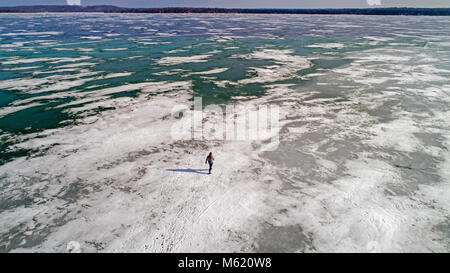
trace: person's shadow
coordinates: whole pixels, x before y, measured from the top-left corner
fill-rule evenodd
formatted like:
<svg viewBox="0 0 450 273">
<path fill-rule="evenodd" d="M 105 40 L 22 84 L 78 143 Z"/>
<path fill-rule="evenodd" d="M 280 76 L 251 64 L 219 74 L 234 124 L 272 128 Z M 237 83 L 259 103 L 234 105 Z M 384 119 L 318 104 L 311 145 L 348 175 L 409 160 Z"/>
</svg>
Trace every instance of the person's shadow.
<svg viewBox="0 0 450 273">
<path fill-rule="evenodd" d="M 186 169 L 166 169 L 166 171 L 177 172 L 185 172 L 201 174 L 210 174 L 208 173 L 209 169 L 192 169 L 188 168 Z"/>
</svg>

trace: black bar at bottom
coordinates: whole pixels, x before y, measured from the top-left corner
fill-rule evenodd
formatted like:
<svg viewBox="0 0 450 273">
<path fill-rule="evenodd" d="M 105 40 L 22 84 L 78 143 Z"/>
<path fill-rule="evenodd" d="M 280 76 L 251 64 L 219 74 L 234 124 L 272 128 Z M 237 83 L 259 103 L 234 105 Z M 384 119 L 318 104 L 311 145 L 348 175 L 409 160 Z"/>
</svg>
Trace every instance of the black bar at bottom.
<svg viewBox="0 0 450 273">
<path fill-rule="evenodd" d="M 108 271 L 129 273 L 140 272 L 254 272 L 303 272 L 331 270 L 342 270 L 346 272 L 352 271 L 360 273 L 368 271 L 378 271 L 382 272 L 396 270 L 403 272 L 412 269 L 416 270 L 425 269 L 429 273 L 433 267 L 446 266 L 450 254 L 339 254 L 292 254 L 222 253 L 203 253 L 149 254 L 89 254 L 85 253 L 79 254 L 37 254 L 0 254 L 1 263 L 4 268 L 9 268 L 8 264 L 21 271 L 34 272 L 40 269 L 48 270 L 78 272 L 104 272 Z"/>
</svg>

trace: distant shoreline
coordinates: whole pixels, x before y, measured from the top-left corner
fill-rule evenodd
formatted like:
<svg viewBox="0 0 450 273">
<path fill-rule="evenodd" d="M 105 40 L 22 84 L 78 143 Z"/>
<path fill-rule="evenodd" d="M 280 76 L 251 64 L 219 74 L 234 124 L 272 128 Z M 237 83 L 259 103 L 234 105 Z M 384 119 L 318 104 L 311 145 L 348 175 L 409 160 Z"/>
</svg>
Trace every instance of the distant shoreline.
<svg viewBox="0 0 450 273">
<path fill-rule="evenodd" d="M 113 6 L 74 6 L 62 5 L 58 6 L 52 5 L 41 5 L 37 6 L 26 6 L 4 7 L 0 7 L 0 13 L 33 13 L 72 12 L 95 13 L 214 13 L 258 14 L 311 14 L 334 15 L 396 15 L 419 16 L 450 16 L 450 8 L 408 8 L 404 7 L 384 8 L 349 8 L 327 9 L 248 9 L 226 8 L 199 8 L 179 7 L 157 8 L 125 8 Z"/>
</svg>

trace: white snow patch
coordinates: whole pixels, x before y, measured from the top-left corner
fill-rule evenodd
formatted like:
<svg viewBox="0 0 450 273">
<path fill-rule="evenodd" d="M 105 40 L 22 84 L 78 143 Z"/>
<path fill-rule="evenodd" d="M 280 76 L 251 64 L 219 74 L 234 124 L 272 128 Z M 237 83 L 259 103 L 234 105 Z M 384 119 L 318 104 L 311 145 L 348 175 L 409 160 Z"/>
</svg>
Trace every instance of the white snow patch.
<svg viewBox="0 0 450 273">
<path fill-rule="evenodd" d="M 207 59 L 212 55 L 204 54 L 202 55 L 196 55 L 192 56 L 178 57 L 172 56 L 164 57 L 158 60 L 155 62 L 161 65 L 176 65 L 186 63 L 194 63 L 207 62 Z"/>
<path fill-rule="evenodd" d="M 315 44 L 306 46 L 306 47 L 317 48 L 324 48 L 328 49 L 333 48 L 344 48 L 345 46 L 344 44 L 338 43 L 323 43 L 319 44 Z"/>
</svg>

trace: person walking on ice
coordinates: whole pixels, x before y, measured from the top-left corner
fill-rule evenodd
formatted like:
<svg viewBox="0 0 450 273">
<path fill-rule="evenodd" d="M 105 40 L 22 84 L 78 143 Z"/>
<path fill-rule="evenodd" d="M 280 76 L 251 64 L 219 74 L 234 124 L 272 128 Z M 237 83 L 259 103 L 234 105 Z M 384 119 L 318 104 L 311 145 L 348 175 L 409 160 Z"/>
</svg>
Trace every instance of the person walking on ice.
<svg viewBox="0 0 450 273">
<path fill-rule="evenodd" d="M 213 166 L 214 158 L 212 154 L 212 153 L 211 151 L 207 157 L 206 156 L 205 164 L 208 163 L 209 165 L 209 174 L 211 174 L 212 166 Z"/>
</svg>

